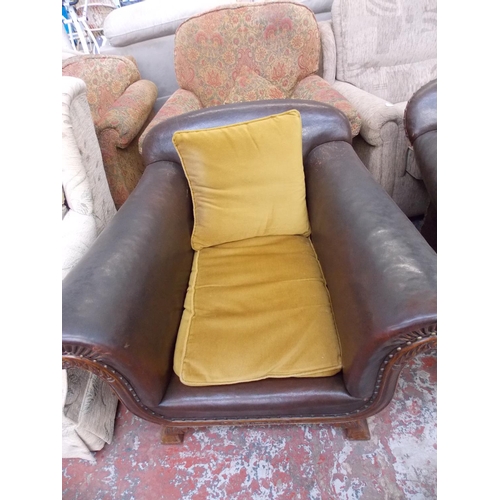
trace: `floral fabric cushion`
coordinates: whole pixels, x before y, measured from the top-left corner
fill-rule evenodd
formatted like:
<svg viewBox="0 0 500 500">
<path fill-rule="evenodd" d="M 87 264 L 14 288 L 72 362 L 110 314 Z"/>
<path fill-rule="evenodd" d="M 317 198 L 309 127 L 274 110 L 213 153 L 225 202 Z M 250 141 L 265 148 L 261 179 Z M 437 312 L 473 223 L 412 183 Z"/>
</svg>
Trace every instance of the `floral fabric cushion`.
<svg viewBox="0 0 500 500">
<path fill-rule="evenodd" d="M 228 97 L 225 101 L 225 104 L 250 101 L 272 99 L 277 99 L 286 98 L 286 94 L 280 89 L 264 78 L 258 75 L 257 73 L 246 66 L 244 66 L 235 80 L 235 84 Z"/>
<path fill-rule="evenodd" d="M 313 12 L 303 5 L 291 2 L 275 2 L 227 6 L 198 15 L 184 22 L 177 30 L 175 40 L 175 69 L 179 86 L 196 94 L 204 107 L 223 104 L 229 97 L 242 70 L 245 66 L 275 86 L 288 98 L 299 81 L 318 70 L 320 51 L 320 39 L 318 26 Z"/>
</svg>

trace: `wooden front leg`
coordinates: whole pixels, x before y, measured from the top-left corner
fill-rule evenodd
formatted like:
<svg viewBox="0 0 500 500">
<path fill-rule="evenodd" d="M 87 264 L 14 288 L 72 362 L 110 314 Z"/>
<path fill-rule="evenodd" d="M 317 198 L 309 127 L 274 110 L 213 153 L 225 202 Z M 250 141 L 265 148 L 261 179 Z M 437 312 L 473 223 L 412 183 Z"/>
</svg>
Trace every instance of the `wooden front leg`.
<svg viewBox="0 0 500 500">
<path fill-rule="evenodd" d="M 346 429 L 346 435 L 347 439 L 352 440 L 370 440 L 371 438 L 369 427 L 366 419 L 362 419 L 351 423 Z"/>
<path fill-rule="evenodd" d="M 184 432 L 182 429 L 174 427 L 163 426 L 161 433 L 161 444 L 182 444 L 184 437 Z"/>
</svg>

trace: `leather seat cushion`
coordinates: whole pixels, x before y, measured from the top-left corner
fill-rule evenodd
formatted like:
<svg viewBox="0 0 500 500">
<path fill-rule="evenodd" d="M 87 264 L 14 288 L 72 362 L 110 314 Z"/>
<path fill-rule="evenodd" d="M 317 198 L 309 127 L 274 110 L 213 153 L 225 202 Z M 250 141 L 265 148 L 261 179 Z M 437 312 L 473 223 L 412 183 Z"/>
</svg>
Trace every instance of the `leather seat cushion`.
<svg viewBox="0 0 500 500">
<path fill-rule="evenodd" d="M 258 237 L 205 248 L 195 253 L 188 291 L 186 297 L 174 355 L 174 370 L 184 384 L 192 386 L 222 385 L 278 377 L 320 377 L 333 375 L 341 370 L 341 353 L 329 296 L 323 274 L 310 239 L 305 236 L 287 236 Z"/>
</svg>

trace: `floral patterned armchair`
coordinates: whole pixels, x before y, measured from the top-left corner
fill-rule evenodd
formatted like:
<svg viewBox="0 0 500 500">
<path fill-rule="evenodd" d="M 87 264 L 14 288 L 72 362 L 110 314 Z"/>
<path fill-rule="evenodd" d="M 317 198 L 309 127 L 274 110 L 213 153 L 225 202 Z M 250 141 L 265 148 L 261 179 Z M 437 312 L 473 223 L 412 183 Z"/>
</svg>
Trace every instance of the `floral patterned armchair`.
<svg viewBox="0 0 500 500">
<path fill-rule="evenodd" d="M 135 187 L 145 169 L 138 148 L 138 140 L 142 131 L 150 118 L 157 95 L 156 84 L 147 80 L 143 80 L 133 59 L 120 56 L 88 55 L 79 55 L 62 61 L 62 75 L 77 77 L 86 83 L 88 100 L 102 155 L 106 175 L 113 200 L 117 209 L 121 206 Z"/>
<path fill-rule="evenodd" d="M 350 121 L 353 137 L 359 133 L 361 121 L 356 109 L 326 81 L 317 75 L 320 63 L 321 47 L 319 28 L 313 12 L 303 5 L 286 1 L 268 3 L 237 4 L 220 7 L 190 18 L 178 27 L 175 37 L 175 70 L 179 87 L 166 102 L 138 140 L 141 148 L 144 137 L 152 127 L 170 117 L 207 107 L 237 102 L 285 98 L 314 100 L 332 105 L 344 113 Z"/>
</svg>

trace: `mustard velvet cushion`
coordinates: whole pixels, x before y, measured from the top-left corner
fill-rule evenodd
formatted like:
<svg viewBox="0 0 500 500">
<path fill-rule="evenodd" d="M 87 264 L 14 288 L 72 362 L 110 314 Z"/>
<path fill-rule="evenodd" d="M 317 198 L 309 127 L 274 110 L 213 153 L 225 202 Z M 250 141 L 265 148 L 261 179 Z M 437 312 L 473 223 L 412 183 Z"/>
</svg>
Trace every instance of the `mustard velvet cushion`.
<svg viewBox="0 0 500 500">
<path fill-rule="evenodd" d="M 229 95 L 225 100 L 225 104 L 250 101 L 272 99 L 282 99 L 288 96 L 280 89 L 263 77 L 258 74 L 247 66 L 243 66 L 235 80 L 235 83 Z"/>
<path fill-rule="evenodd" d="M 299 111 L 293 110 L 280 114 L 227 126 L 199 130 L 175 132 L 173 142 L 179 154 L 190 188 L 193 202 L 194 224 L 191 241 L 192 249 L 197 250 L 221 244 L 260 236 L 279 235 L 310 235 L 310 229 L 306 206 L 304 173 L 302 161 L 302 125 Z"/>
<path fill-rule="evenodd" d="M 194 259 L 174 356 L 174 370 L 184 385 L 195 386 L 219 385 L 253 381 L 271 377 L 317 377 L 333 375 L 341 369 L 341 353 L 329 297 L 320 265 L 310 239 L 302 236 L 267 236 L 228 243 L 195 252 Z"/>
</svg>

